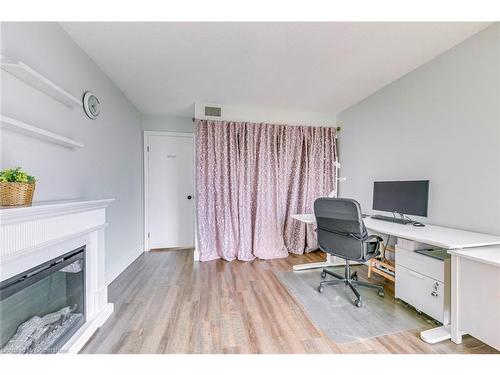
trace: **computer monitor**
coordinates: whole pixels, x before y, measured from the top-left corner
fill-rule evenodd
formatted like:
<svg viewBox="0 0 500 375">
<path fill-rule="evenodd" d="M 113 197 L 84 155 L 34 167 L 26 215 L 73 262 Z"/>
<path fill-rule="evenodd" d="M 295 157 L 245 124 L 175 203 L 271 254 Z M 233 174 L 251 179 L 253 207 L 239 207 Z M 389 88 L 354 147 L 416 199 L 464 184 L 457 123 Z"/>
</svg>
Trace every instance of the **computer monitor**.
<svg viewBox="0 0 500 375">
<path fill-rule="evenodd" d="M 427 218 L 428 202 L 429 180 L 419 180 L 415 181 L 380 181 L 374 182 L 373 197 L 373 209 L 381 211 L 396 212 L 402 214 L 422 216 Z"/>
</svg>

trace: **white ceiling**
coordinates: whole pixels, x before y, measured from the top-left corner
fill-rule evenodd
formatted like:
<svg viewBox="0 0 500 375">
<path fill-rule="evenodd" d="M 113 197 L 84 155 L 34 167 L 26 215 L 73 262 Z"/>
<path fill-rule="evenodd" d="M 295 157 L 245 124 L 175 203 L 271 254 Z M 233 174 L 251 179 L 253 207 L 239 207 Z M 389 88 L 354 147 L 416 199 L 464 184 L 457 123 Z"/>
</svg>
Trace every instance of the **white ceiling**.
<svg viewBox="0 0 500 375">
<path fill-rule="evenodd" d="M 359 101 L 486 27 L 487 23 L 221 23 L 62 23 L 63 27 L 138 108 L 142 113 L 193 116 L 193 101 L 325 113 L 336 113 Z"/>
</svg>

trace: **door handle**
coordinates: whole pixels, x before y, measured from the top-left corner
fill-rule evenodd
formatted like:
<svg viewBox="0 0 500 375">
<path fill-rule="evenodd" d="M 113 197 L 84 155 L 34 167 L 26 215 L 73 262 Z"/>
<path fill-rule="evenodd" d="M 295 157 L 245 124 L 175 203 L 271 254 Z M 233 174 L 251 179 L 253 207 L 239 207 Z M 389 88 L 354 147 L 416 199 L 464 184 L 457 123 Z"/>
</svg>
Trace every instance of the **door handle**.
<svg viewBox="0 0 500 375">
<path fill-rule="evenodd" d="M 191 194 L 190 196 L 189 194 L 187 197 L 188 200 L 191 200 L 192 198 Z"/>
</svg>

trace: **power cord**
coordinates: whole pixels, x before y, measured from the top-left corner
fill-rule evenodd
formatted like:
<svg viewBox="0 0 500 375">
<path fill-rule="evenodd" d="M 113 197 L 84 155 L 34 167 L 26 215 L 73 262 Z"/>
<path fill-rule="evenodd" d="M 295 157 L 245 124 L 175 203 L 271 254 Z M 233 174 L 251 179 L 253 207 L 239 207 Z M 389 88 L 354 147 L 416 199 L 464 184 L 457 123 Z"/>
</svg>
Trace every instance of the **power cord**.
<svg viewBox="0 0 500 375">
<path fill-rule="evenodd" d="M 387 237 L 387 242 L 384 241 L 384 246 L 382 252 L 382 258 L 383 260 L 387 259 L 385 257 L 386 249 L 389 243 L 391 237 L 392 236 L 388 234 Z"/>
</svg>

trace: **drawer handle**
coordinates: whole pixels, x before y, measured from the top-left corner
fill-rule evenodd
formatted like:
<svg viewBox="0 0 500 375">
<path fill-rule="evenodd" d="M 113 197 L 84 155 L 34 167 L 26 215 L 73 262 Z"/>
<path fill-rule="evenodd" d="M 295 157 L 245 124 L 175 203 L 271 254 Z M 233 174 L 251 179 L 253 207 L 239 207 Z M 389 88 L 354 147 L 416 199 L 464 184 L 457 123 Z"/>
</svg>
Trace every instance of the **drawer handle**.
<svg viewBox="0 0 500 375">
<path fill-rule="evenodd" d="M 423 279 L 424 277 L 424 276 L 411 270 L 408 270 L 408 272 L 410 275 L 415 277 L 419 279 Z"/>
<path fill-rule="evenodd" d="M 436 282 L 433 286 L 433 291 L 431 292 L 431 296 L 436 297 L 438 296 L 438 292 L 437 292 L 439 285 L 440 284 Z"/>
</svg>

